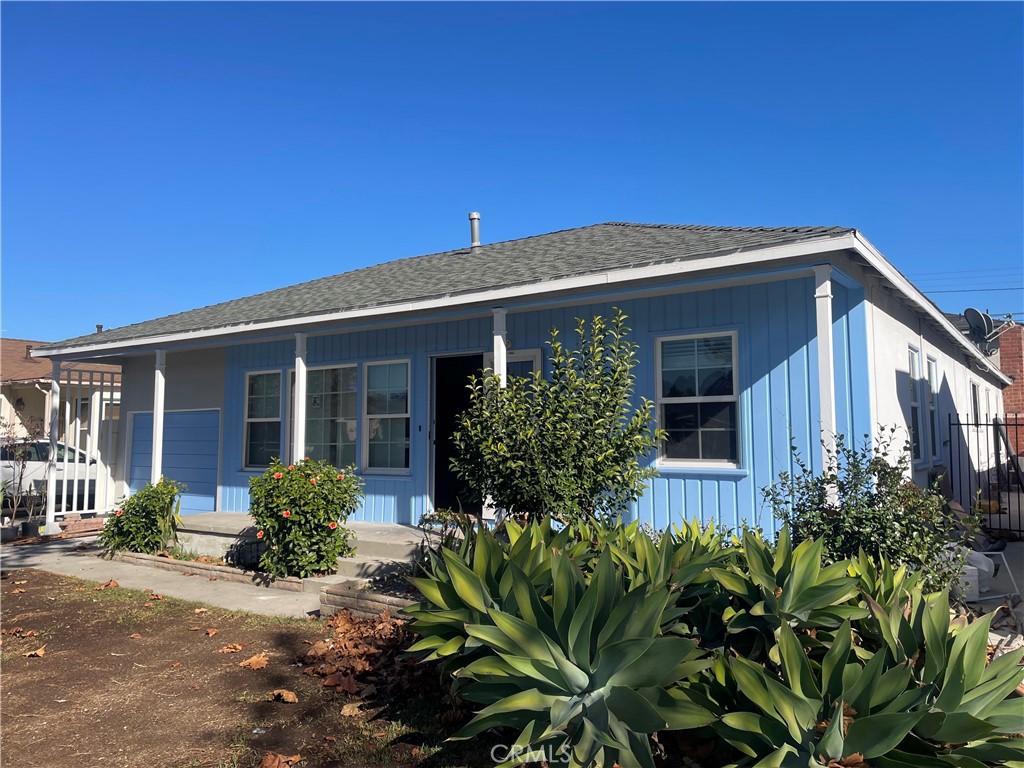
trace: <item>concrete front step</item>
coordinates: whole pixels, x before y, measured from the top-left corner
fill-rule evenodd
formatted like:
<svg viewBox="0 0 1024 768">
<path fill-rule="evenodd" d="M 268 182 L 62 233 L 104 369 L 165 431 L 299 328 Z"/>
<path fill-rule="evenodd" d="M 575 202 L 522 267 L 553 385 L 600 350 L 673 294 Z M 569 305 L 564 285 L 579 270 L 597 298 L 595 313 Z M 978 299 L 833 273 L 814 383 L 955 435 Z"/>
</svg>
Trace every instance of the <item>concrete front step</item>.
<svg viewBox="0 0 1024 768">
<path fill-rule="evenodd" d="M 338 566 L 337 575 L 349 578 L 369 579 L 373 577 L 390 575 L 396 573 L 405 573 L 409 571 L 410 561 L 371 557 L 361 554 L 357 550 L 357 554 L 353 557 L 347 558 L 338 558 Z"/>
<path fill-rule="evenodd" d="M 250 517 L 243 513 L 212 512 L 185 516 L 178 532 L 178 543 L 181 549 L 221 558 L 231 549 L 253 544 L 257 541 L 255 528 Z M 423 538 L 422 531 L 412 526 L 393 524 L 359 522 L 353 521 L 345 524 L 353 531 L 357 559 L 365 558 L 364 569 L 375 570 L 378 563 L 395 561 L 410 562 L 418 556 Z"/>
</svg>

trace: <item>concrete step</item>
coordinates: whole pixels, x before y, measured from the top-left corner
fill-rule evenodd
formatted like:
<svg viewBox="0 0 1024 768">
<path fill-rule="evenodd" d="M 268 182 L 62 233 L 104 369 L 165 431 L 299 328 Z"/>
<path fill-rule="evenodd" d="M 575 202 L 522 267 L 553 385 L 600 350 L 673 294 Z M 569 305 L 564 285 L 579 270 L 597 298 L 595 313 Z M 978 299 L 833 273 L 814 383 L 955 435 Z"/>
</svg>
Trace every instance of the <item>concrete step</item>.
<svg viewBox="0 0 1024 768">
<path fill-rule="evenodd" d="M 399 560 L 367 556 L 362 554 L 357 551 L 357 555 L 350 558 L 338 558 L 338 568 L 337 575 L 341 577 L 365 579 L 395 573 L 405 573 L 409 571 L 410 562 L 406 560 Z"/>
<path fill-rule="evenodd" d="M 359 522 L 351 521 L 345 525 L 353 531 L 355 548 L 359 555 L 376 558 L 384 558 L 394 560 L 411 560 L 419 556 L 423 536 L 422 531 L 416 527 L 396 524 Z"/>
</svg>

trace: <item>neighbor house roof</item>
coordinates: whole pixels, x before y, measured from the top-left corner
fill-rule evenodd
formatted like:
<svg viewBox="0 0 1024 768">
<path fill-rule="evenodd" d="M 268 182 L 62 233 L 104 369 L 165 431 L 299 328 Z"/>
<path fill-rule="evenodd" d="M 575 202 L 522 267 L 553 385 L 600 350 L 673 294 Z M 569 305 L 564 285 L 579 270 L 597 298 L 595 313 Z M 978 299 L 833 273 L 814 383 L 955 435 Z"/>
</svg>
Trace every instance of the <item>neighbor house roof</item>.
<svg viewBox="0 0 1024 768">
<path fill-rule="evenodd" d="M 41 381 L 51 380 L 52 370 L 51 362 L 44 358 L 34 358 L 28 355 L 30 350 L 44 346 L 46 342 L 22 339 L 5 338 L 0 340 L 0 379 L 3 383 Z M 61 365 L 61 370 L 71 370 L 82 368 L 92 371 L 120 373 L 120 366 L 90 363 L 86 365 L 66 362 Z"/>
<path fill-rule="evenodd" d="M 714 254 L 752 250 L 817 238 L 835 237 L 854 230 L 838 227 L 731 227 L 680 225 L 651 225 L 611 222 L 485 245 L 401 259 L 210 306 L 68 340 L 49 346 L 66 348 L 301 317 L 429 299 L 542 282 L 610 270 L 689 260 Z"/>
</svg>

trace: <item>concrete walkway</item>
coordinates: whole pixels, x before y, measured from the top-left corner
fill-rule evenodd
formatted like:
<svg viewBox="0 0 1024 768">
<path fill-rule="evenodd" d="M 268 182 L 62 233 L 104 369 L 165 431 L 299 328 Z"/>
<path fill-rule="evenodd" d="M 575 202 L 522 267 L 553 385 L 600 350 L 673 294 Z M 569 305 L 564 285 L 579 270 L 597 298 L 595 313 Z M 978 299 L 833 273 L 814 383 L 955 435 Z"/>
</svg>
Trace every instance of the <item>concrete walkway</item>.
<svg viewBox="0 0 1024 768">
<path fill-rule="evenodd" d="M 31 568 L 103 583 L 113 578 L 122 587 L 142 590 L 147 588 L 164 595 L 207 604 L 234 611 L 245 611 L 259 614 L 302 618 L 319 609 L 319 595 L 314 593 L 292 592 L 246 584 L 212 581 L 201 576 L 183 576 L 178 573 L 137 565 L 109 561 L 99 557 L 101 550 L 94 539 L 66 539 L 35 545 L 3 545 L 0 549 L 0 566 L 4 569 Z"/>
</svg>

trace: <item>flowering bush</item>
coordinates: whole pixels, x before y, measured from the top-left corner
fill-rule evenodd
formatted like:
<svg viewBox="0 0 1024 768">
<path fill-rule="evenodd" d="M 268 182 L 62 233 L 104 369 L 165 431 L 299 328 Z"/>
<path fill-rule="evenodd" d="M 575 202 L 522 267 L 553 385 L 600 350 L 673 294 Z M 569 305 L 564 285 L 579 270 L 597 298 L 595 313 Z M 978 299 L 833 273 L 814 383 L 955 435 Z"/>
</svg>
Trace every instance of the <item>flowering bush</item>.
<svg viewBox="0 0 1024 768">
<path fill-rule="evenodd" d="M 187 489 L 185 485 L 162 478 L 156 485 L 148 484 L 138 492 L 120 501 L 117 509 L 107 520 L 100 537 L 101 544 L 111 553 L 123 550 L 142 553 L 153 553 L 163 549 L 176 540 L 176 527 L 181 524 L 180 512 L 180 495 Z"/>
<path fill-rule="evenodd" d="M 337 557 L 351 555 L 354 551 L 350 544 L 351 534 L 342 524 L 359 506 L 363 497 L 362 483 L 352 468 L 340 470 L 324 461 L 316 461 L 308 459 L 286 466 L 276 459 L 263 475 L 250 479 L 250 511 L 257 529 L 257 537 L 264 545 L 259 564 L 262 571 L 274 577 L 291 576 L 303 577 L 335 572 Z"/>
</svg>

